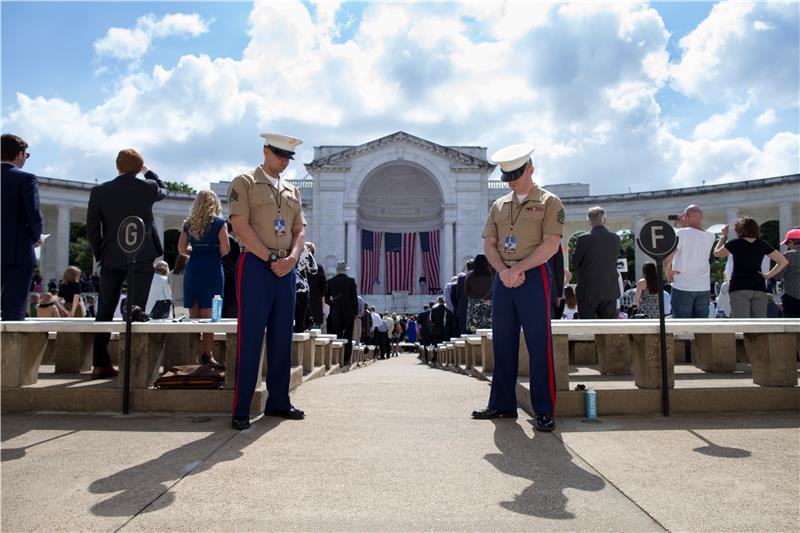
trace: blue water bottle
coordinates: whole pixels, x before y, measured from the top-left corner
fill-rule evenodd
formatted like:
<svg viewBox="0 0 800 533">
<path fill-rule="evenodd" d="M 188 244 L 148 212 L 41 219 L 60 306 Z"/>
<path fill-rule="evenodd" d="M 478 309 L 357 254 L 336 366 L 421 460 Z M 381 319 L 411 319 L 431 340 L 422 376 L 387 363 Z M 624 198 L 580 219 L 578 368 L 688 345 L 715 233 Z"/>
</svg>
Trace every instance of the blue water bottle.
<svg viewBox="0 0 800 533">
<path fill-rule="evenodd" d="M 597 392 L 593 389 L 588 389 L 585 394 L 586 408 L 586 416 L 588 420 L 597 420 Z"/>
<path fill-rule="evenodd" d="M 212 306 L 211 321 L 214 322 L 218 322 L 221 320 L 222 308 L 223 300 L 219 294 L 213 296 L 212 302 Z"/>
</svg>

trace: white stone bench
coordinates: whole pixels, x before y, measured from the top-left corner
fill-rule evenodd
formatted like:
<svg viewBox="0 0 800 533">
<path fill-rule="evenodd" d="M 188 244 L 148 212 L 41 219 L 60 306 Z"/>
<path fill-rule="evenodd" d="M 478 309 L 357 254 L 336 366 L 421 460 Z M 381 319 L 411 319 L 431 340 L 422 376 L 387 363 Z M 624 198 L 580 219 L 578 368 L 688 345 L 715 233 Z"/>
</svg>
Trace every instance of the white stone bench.
<svg viewBox="0 0 800 533">
<path fill-rule="evenodd" d="M 736 338 L 743 339 L 752 370 L 753 382 L 762 386 L 777 387 L 797 385 L 797 352 L 800 335 L 800 321 L 785 319 L 666 319 L 669 383 L 674 387 L 674 355 L 676 340 L 695 339 L 695 364 L 704 371 L 717 373 L 732 372 L 736 364 Z M 557 389 L 569 390 L 569 358 L 570 342 L 593 342 L 597 345 L 598 365 L 602 375 L 633 374 L 636 386 L 645 389 L 659 389 L 661 385 L 661 362 L 658 320 L 576 320 L 572 321 L 551 321 Z M 480 339 L 484 373 L 492 373 L 494 364 L 491 329 L 475 332 Z M 525 376 L 529 375 L 527 346 L 521 334 L 518 375 Z M 468 336 L 466 341 L 468 346 L 477 346 L 477 341 Z M 465 359 L 456 357 L 457 364 L 467 363 Z M 471 364 L 475 366 L 477 360 L 473 354 Z"/>
<path fill-rule="evenodd" d="M 125 332 L 125 323 L 121 321 L 99 322 L 92 319 L 39 319 L 20 322 L 0 322 L 0 335 L 2 342 L 2 384 L 4 388 L 36 384 L 40 363 L 49 339 L 55 331 L 55 342 L 58 346 L 55 363 L 57 373 L 77 373 L 90 368 L 93 337 L 95 333 L 110 333 L 119 335 L 119 345 L 123 347 Z M 148 389 L 158 377 L 161 366 L 169 367 L 184 359 L 181 364 L 195 363 L 199 351 L 192 346 L 200 344 L 199 333 L 210 332 L 225 339 L 226 388 L 234 388 L 237 354 L 237 320 L 224 320 L 220 322 L 187 322 L 153 321 L 132 324 L 131 388 Z M 309 337 L 308 333 L 293 334 L 293 355 L 292 366 L 300 366 L 295 354 L 305 350 L 305 344 Z M 124 369 L 122 367 L 117 386 L 122 386 Z"/>
<path fill-rule="evenodd" d="M 712 372 L 730 372 L 735 369 L 736 359 L 735 335 L 742 334 L 750 357 L 754 383 L 764 386 L 793 386 L 797 384 L 796 364 L 797 337 L 800 332 L 800 322 L 780 319 L 669 319 L 665 322 L 668 338 L 667 343 L 670 387 L 674 382 L 674 336 L 693 335 L 697 346 L 695 362 L 701 369 Z M 574 334 L 592 334 L 598 347 L 598 363 L 602 373 L 624 372 L 630 354 L 636 385 L 641 388 L 660 388 L 660 348 L 658 320 L 577 320 L 573 321 L 554 321 L 552 325 L 555 357 L 562 360 L 568 356 L 565 339 Z M 557 381 L 568 383 L 568 373 L 557 372 Z"/>
</svg>

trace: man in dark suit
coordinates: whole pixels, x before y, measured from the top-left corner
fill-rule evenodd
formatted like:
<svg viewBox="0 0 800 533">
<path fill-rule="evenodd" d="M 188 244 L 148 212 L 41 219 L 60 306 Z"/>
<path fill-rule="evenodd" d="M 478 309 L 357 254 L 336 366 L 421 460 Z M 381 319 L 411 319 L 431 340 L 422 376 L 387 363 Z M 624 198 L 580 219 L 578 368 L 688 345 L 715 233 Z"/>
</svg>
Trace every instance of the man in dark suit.
<svg viewBox="0 0 800 533">
<path fill-rule="evenodd" d="M 444 332 L 446 309 L 444 297 L 438 297 L 438 303 L 431 308 L 430 315 L 431 340 L 434 345 L 441 343 L 444 339 Z"/>
<path fill-rule="evenodd" d="M 466 321 L 467 319 L 467 309 L 468 299 L 465 293 L 465 281 L 468 273 L 474 269 L 474 260 L 470 259 L 465 266 L 465 271 L 458 274 L 456 286 L 453 290 L 452 300 L 454 309 L 455 321 L 458 327 L 454 333 L 455 337 L 467 333 Z"/>
<path fill-rule="evenodd" d="M 163 255 L 163 249 L 156 229 L 153 224 L 152 205 L 166 197 L 165 186 L 154 172 L 147 170 L 140 154 L 132 149 L 124 149 L 117 155 L 116 165 L 120 175 L 114 179 L 91 189 L 87 214 L 87 236 L 94 255 L 101 268 L 97 321 L 109 321 L 113 319 L 115 307 L 119 299 L 122 286 L 127 276 L 128 257 L 117 245 L 117 230 L 127 216 L 137 216 L 143 220 L 148 234 L 137 256 L 134 278 L 133 293 L 129 292 L 133 304 L 145 309 L 154 270 L 153 262 L 156 257 Z M 94 346 L 92 379 L 110 378 L 118 374 L 111 363 L 107 348 L 110 333 L 96 333 L 94 339 Z M 144 172 L 146 180 L 137 179 L 138 172 Z"/>
<path fill-rule="evenodd" d="M 336 264 L 336 275 L 328 280 L 325 295 L 325 300 L 330 307 L 328 320 L 331 327 L 328 333 L 335 334 L 337 338 L 346 340 L 344 355 L 344 364 L 345 368 L 349 367 L 351 357 L 354 322 L 358 315 L 358 299 L 355 280 L 346 274 L 348 267 L 346 262 L 341 261 Z"/>
<path fill-rule="evenodd" d="M 2 276 L 1 303 L 2 321 L 23 320 L 36 261 L 34 249 L 42 244 L 41 237 L 43 220 L 40 210 L 37 176 L 21 170 L 30 155 L 27 151 L 28 144 L 18 136 L 10 134 L 3 134 L 0 149 L 2 156 L 2 188 L 0 192 L 2 200 Z"/>
<path fill-rule="evenodd" d="M 323 266 L 320 261 L 315 261 L 317 265 L 317 273 L 308 275 L 309 291 L 309 300 L 311 319 L 313 328 L 321 328 L 324 321 L 323 307 L 322 304 L 327 288 L 327 277 Z M 313 242 L 308 242 L 304 244 L 311 254 L 315 256 L 315 246 Z"/>
<path fill-rule="evenodd" d="M 571 270 L 577 270 L 578 280 L 576 295 L 578 302 L 578 314 L 581 319 L 609 319 L 616 318 L 616 301 L 620 296 L 616 264 L 620 253 L 620 236 L 609 231 L 605 226 L 606 217 L 603 208 L 597 206 L 589 209 L 587 213 L 587 219 L 591 227 L 591 231 L 578 237 L 571 261 Z"/>
<path fill-rule="evenodd" d="M 422 354 L 426 362 L 428 362 L 427 346 L 431 343 L 430 330 L 430 309 L 433 305 L 433 301 L 430 304 L 423 307 L 423 311 L 417 315 L 418 342 L 422 350 Z"/>
</svg>

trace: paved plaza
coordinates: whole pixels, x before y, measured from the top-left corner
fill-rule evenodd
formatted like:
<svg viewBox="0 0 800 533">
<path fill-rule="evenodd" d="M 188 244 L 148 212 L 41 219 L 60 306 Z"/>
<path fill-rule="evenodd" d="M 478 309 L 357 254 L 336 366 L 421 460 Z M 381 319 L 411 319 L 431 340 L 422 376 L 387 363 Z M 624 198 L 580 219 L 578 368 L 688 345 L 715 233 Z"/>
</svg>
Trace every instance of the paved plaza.
<svg viewBox="0 0 800 533">
<path fill-rule="evenodd" d="M 489 383 L 424 365 L 408 354 L 358 370 L 311 381 L 294 390 L 293 402 L 308 413 L 303 422 L 259 418 L 246 432 L 232 431 L 228 416 L 130 415 L 7 414 L 2 419 L 2 531 L 105 531 L 128 530 L 170 531 L 333 530 L 651 531 L 666 530 L 719 531 L 796 531 L 800 518 L 800 416 L 797 412 L 661 417 L 607 417 L 595 425 L 576 418 L 560 418 L 554 434 L 535 433 L 529 416 L 521 410 L 519 420 L 473 421 L 468 416 L 473 408 L 485 406 Z"/>
</svg>

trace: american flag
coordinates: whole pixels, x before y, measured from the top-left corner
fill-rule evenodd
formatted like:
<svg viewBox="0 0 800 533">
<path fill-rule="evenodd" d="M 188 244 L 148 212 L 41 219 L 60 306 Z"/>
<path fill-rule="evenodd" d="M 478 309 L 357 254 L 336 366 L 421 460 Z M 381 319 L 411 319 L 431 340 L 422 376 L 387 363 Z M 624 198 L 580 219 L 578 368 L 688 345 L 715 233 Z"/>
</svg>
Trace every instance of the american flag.
<svg viewBox="0 0 800 533">
<path fill-rule="evenodd" d="M 428 282 L 428 287 L 441 290 L 439 278 L 439 259 L 440 249 L 439 245 L 440 235 L 439 229 L 428 232 L 420 232 L 420 240 L 422 256 L 423 270 L 425 276 Z"/>
<path fill-rule="evenodd" d="M 382 232 L 374 232 L 362 229 L 361 236 L 361 249 L 362 253 L 361 264 L 361 294 L 373 294 L 373 287 L 375 282 L 379 280 L 380 268 L 380 255 Z"/>
<path fill-rule="evenodd" d="M 385 233 L 386 280 L 386 294 L 390 294 L 394 291 L 413 291 L 413 271 L 416 233 Z"/>
</svg>

